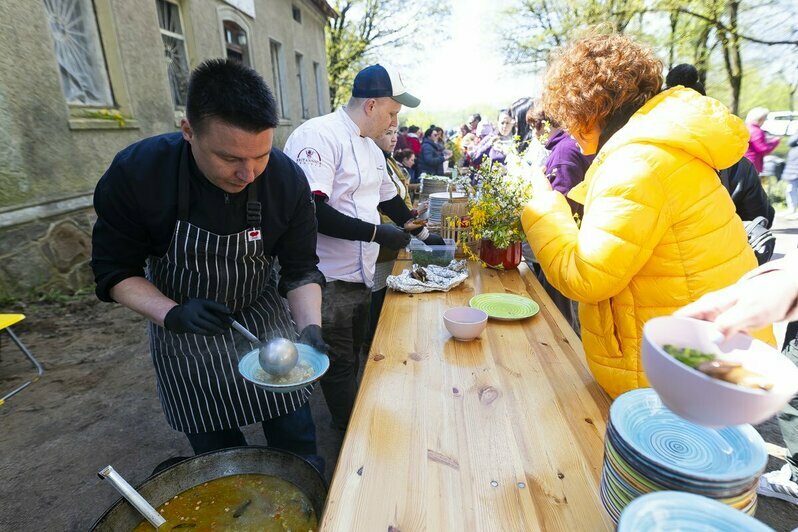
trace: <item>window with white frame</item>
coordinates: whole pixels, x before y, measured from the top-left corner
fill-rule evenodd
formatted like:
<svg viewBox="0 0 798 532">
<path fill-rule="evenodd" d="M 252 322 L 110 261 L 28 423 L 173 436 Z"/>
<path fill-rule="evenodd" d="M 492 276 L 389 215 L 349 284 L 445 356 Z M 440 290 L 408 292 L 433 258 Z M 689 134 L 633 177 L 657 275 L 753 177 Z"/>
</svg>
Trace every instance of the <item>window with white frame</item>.
<svg viewBox="0 0 798 532">
<path fill-rule="evenodd" d="M 310 118 L 310 113 L 307 104 L 307 95 L 306 82 L 304 72 L 304 56 L 298 52 L 295 55 L 297 74 L 300 91 L 300 97 L 301 115 L 303 119 Z"/>
<path fill-rule="evenodd" d="M 284 80 L 285 65 L 282 48 L 282 46 L 278 41 L 270 40 L 270 50 L 272 69 L 272 74 L 273 90 L 277 99 L 281 118 L 288 118 L 288 110 L 285 95 L 285 78 Z"/>
<path fill-rule="evenodd" d="M 184 35 L 179 6 L 174 2 L 167 0 L 156 0 L 160 32 L 163 44 L 168 75 L 172 97 L 175 108 L 184 108 L 186 104 L 189 71 L 186 44 Z"/>
<path fill-rule="evenodd" d="M 321 65 L 317 62 L 313 62 L 314 78 L 315 83 L 316 95 L 317 110 L 318 116 L 325 114 L 325 110 L 323 88 L 321 70 Z"/>
<path fill-rule="evenodd" d="M 72 105 L 101 106 L 110 106 L 114 104 L 111 90 L 92 0 L 43 0 L 49 27 L 51 33 L 63 91 L 67 102 Z"/>
</svg>

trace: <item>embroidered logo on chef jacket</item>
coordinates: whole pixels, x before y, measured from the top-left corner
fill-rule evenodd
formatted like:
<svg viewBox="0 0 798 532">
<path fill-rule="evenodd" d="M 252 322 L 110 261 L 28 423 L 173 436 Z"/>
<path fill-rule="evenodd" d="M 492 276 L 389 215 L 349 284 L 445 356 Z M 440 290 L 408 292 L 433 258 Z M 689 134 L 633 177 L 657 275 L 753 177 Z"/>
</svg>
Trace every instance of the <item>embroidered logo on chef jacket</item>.
<svg viewBox="0 0 798 532">
<path fill-rule="evenodd" d="M 296 158 L 297 165 L 305 165 L 315 167 L 321 167 L 321 158 L 319 152 L 315 149 L 311 147 L 305 147 L 300 150 Z"/>
<path fill-rule="evenodd" d="M 261 240 L 261 231 L 257 229 L 252 229 L 247 232 L 247 236 L 248 242 L 251 242 Z"/>
</svg>

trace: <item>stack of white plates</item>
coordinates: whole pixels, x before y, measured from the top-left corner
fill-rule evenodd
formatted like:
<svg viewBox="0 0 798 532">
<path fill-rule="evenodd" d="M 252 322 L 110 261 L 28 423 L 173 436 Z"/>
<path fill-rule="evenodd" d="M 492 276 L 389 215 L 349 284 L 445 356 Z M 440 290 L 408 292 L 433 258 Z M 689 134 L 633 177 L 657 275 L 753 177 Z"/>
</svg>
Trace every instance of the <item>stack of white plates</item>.
<svg viewBox="0 0 798 532">
<path fill-rule="evenodd" d="M 449 200 L 450 196 L 449 192 L 439 192 L 437 193 L 430 194 L 429 199 L 429 222 L 434 225 L 441 225 L 441 207 Z M 465 197 L 465 193 L 451 193 L 451 199 L 452 198 L 461 198 Z"/>
</svg>

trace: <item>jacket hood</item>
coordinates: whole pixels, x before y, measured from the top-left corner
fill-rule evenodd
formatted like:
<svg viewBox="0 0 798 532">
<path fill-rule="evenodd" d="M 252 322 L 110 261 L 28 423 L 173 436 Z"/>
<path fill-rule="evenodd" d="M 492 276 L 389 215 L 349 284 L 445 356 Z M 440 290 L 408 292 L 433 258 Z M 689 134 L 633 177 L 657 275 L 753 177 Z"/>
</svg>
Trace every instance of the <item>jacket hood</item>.
<svg viewBox="0 0 798 532">
<path fill-rule="evenodd" d="M 691 89 L 678 86 L 662 92 L 651 99 L 633 115 L 629 122 L 610 139 L 601 151 L 608 153 L 619 147 L 632 143 L 650 143 L 684 151 L 718 170 L 730 167 L 742 158 L 748 146 L 749 133 L 742 119 L 734 115 L 719 101 L 702 95 Z"/>
<path fill-rule="evenodd" d="M 550 151 L 558 144 L 568 136 L 568 135 L 565 131 L 561 129 L 556 129 L 550 136 L 545 145 L 545 148 Z"/>
</svg>

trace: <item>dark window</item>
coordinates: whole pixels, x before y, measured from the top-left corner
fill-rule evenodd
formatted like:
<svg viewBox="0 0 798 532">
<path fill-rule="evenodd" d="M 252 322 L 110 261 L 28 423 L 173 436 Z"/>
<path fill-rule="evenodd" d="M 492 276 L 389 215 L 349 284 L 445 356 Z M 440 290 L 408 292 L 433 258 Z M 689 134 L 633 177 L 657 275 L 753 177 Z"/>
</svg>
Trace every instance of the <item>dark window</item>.
<svg viewBox="0 0 798 532">
<path fill-rule="evenodd" d="M 301 19 L 301 11 L 299 7 L 293 4 L 292 9 L 293 18 L 296 22 L 301 24 L 302 20 Z"/>
<path fill-rule="evenodd" d="M 234 22 L 226 19 L 223 23 L 227 58 L 243 63 L 245 65 L 250 66 L 248 47 L 248 38 L 247 34 L 239 25 Z"/>
</svg>

